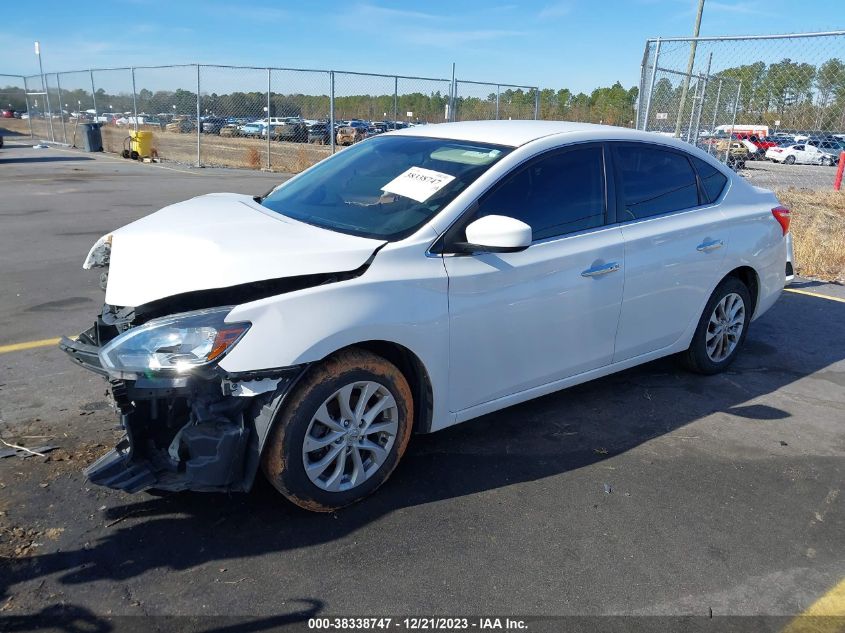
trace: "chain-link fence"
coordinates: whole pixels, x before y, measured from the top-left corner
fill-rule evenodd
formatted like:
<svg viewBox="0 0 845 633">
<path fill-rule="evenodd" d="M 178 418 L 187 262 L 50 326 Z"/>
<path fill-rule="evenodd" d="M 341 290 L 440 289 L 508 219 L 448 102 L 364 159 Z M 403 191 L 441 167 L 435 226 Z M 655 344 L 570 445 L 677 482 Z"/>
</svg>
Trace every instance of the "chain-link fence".
<svg viewBox="0 0 845 633">
<path fill-rule="evenodd" d="M 453 120 L 508 118 L 537 118 L 538 88 L 447 79 L 318 70 L 200 65 L 102 69 L 46 74 L 26 77 L 0 75 L 0 94 L 8 94 L 8 102 L 27 119 L 11 119 L 6 127 L 31 137 L 69 145 L 81 143 L 80 123 L 100 123 L 105 151 L 129 154 L 137 148 L 129 138 L 137 133 L 148 133 L 139 156 L 199 165 L 237 167 L 299 172 L 343 146 L 392 129 Z"/>
<path fill-rule="evenodd" d="M 539 112 L 539 92 L 537 88 L 532 87 L 509 85 L 463 80 L 455 80 L 455 120 L 537 119 Z"/>
<path fill-rule="evenodd" d="M 835 168 L 845 150 L 845 31 L 819 33 L 740 37 L 660 38 L 647 41 L 641 68 L 640 93 L 636 122 L 638 128 L 682 138 L 719 157 L 757 184 L 769 188 L 780 189 L 792 186 L 806 188 L 829 188 L 835 177 Z"/>
</svg>

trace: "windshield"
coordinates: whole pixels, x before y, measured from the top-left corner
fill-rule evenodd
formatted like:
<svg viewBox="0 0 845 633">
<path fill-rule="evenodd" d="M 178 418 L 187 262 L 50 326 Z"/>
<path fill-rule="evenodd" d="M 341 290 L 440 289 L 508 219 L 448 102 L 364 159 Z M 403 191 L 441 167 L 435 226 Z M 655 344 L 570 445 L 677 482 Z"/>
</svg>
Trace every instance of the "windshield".
<svg viewBox="0 0 845 633">
<path fill-rule="evenodd" d="M 470 184 L 512 149 L 507 147 L 441 139 L 405 136 L 386 136 L 371 139 L 346 149 L 313 168 L 307 173 L 275 190 L 262 201 L 263 206 L 288 217 L 325 228 L 364 237 L 391 240 L 401 239 L 412 233 L 433 217 Z"/>
</svg>

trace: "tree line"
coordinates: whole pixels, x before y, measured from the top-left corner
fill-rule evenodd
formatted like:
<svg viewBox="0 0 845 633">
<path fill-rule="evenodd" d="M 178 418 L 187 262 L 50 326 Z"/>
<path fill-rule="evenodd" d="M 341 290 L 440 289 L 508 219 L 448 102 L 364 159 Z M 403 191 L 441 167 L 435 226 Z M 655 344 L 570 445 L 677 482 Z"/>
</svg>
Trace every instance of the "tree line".
<svg viewBox="0 0 845 633">
<path fill-rule="evenodd" d="M 460 95 L 460 88 L 455 103 L 455 117 L 460 120 L 498 118 L 533 119 L 536 102 L 539 107 L 539 117 L 545 119 L 572 120 L 620 125 L 629 125 L 633 118 L 638 88 L 626 89 L 617 81 L 610 87 L 597 88 L 589 94 L 572 92 L 567 89 L 541 89 L 538 97 L 536 89 L 508 89 L 482 97 Z M 392 119 L 434 122 L 444 121 L 448 114 L 449 95 L 439 91 L 398 94 L 335 96 L 335 118 L 339 120 L 357 118 L 372 120 Z M 195 116 L 197 111 L 196 92 L 182 89 L 153 91 L 147 88 L 139 89 L 134 100 L 131 93 L 110 93 L 101 88 L 95 92 L 97 113 L 128 113 L 136 107 L 139 114 Z M 239 92 L 200 94 L 200 113 L 204 115 L 257 119 L 266 116 L 268 101 L 267 91 Z M 285 94 L 270 92 L 270 116 L 299 116 L 311 119 L 325 119 L 329 116 L 330 95 Z M 93 109 L 95 100 L 88 89 L 63 89 L 60 100 L 57 89 L 50 88 L 51 109 L 55 114 L 61 109 L 70 112 Z M 0 105 L 20 111 L 27 110 L 22 89 L 8 86 L 0 89 Z M 42 101 L 34 102 L 30 97 L 32 109 L 43 113 L 47 109 Z"/>
<path fill-rule="evenodd" d="M 832 58 L 817 66 L 786 58 L 776 63 L 768 64 L 762 61 L 731 67 L 716 73 L 705 81 L 694 78 L 690 83 L 689 94 L 682 117 L 685 127 L 690 118 L 698 115 L 692 109 L 699 106 L 692 97 L 703 91 L 700 107 L 702 120 L 701 129 L 708 129 L 714 120 L 718 126 L 732 123 L 736 106 L 736 122 L 748 124 L 765 124 L 771 127 L 811 130 L 845 130 L 845 64 L 838 58 Z M 649 129 L 673 129 L 680 106 L 683 76 L 657 72 L 660 78 L 655 84 L 651 100 Z M 668 116 L 656 118 L 659 112 Z"/>
</svg>

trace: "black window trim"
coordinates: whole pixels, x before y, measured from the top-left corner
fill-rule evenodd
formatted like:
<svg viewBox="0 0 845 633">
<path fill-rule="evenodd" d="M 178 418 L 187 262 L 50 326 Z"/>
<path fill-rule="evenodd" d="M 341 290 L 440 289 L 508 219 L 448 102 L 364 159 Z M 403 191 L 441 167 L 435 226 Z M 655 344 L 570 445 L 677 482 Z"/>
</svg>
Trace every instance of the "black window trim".
<svg viewBox="0 0 845 633">
<path fill-rule="evenodd" d="M 467 255 L 467 253 L 453 251 L 447 246 L 451 243 L 463 241 L 462 233 L 471 220 L 481 203 L 521 170 L 529 168 L 535 163 L 554 155 L 591 147 L 599 147 L 602 151 L 602 158 L 604 182 L 604 220 L 601 225 L 577 231 L 567 232 L 532 241 L 531 247 L 536 245 L 606 229 L 616 224 L 617 205 L 613 203 L 617 198 L 615 182 L 611 168 L 610 150 L 606 141 L 600 140 L 589 140 L 553 147 L 531 156 L 514 166 L 487 189 L 478 195 L 432 245 L 427 252 L 433 255 Z"/>
<path fill-rule="evenodd" d="M 712 201 L 708 201 L 701 179 L 690 154 L 682 149 L 676 147 L 653 142 L 637 140 L 618 140 L 606 142 L 609 146 L 609 153 L 613 162 L 613 177 L 616 182 L 616 224 L 621 225 L 646 221 L 699 210 L 717 205 L 723 198 L 730 187 L 731 178 L 720 169 L 717 170 L 728 179 L 717 198 Z M 623 179 L 618 157 L 616 155 L 616 149 L 622 146 L 647 146 L 683 156 L 687 161 L 695 177 L 697 190 L 698 205 L 670 211 L 641 218 L 625 219 L 625 204 L 623 192 Z"/>
</svg>

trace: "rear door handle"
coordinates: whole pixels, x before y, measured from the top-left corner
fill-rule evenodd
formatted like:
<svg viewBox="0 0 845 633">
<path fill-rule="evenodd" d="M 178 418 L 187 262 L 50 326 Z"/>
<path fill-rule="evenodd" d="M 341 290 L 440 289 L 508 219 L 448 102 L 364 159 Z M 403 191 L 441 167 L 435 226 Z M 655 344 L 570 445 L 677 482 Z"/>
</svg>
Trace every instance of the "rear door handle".
<svg viewBox="0 0 845 633">
<path fill-rule="evenodd" d="M 612 262 L 607 264 L 592 267 L 582 272 L 580 276 L 587 277 L 595 277 L 607 274 L 620 270 L 620 265 L 616 262 Z"/>
<path fill-rule="evenodd" d="M 720 248 L 725 245 L 722 240 L 710 240 L 702 243 L 697 246 L 697 251 L 702 252 L 709 252 Z"/>
</svg>

